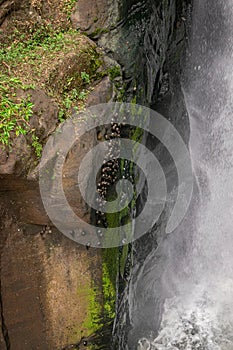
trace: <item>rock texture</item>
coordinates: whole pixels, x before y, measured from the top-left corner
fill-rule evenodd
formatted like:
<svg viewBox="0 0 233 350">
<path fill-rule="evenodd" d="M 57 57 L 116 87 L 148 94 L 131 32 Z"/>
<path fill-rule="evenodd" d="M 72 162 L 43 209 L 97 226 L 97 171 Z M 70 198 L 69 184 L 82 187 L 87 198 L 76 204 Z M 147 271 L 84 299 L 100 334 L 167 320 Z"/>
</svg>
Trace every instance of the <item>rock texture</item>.
<svg viewBox="0 0 233 350">
<path fill-rule="evenodd" d="M 184 98 L 181 87 L 181 65 L 187 37 L 187 24 L 191 9 L 191 3 L 187 1 L 150 1 L 140 2 L 140 6 L 134 6 L 129 10 L 127 23 L 121 23 L 117 30 L 105 34 L 100 38 L 100 42 L 112 56 L 116 58 L 122 67 L 126 85 L 126 94 L 129 101 L 134 97 L 138 103 L 151 107 L 170 120 L 187 143 L 189 136 L 189 123 Z M 130 282 L 121 296 L 118 311 L 114 336 L 114 349 L 136 349 L 139 339 L 146 336 L 153 337 L 159 327 L 161 314 L 163 307 L 164 294 L 154 296 L 154 286 L 159 285 L 163 272 L 163 256 L 158 259 L 155 253 L 158 243 L 166 239 L 164 224 L 164 216 L 147 235 L 134 243 L 133 247 L 134 251 L 133 266 L 130 276 Z M 146 144 L 149 149 L 153 151 L 163 168 L 165 174 L 170 174 L 167 180 L 168 190 L 170 192 L 176 178 L 176 171 L 171 172 L 167 171 L 171 165 L 171 159 L 165 148 L 158 145 L 158 141 L 147 135 Z M 139 208 L 143 206 L 146 195 L 142 195 L 138 204 Z M 152 269 L 148 274 L 147 257 L 150 257 Z M 146 285 L 148 290 L 144 293 Z"/>
<path fill-rule="evenodd" d="M 89 330 L 86 326 L 82 326 L 88 316 L 88 305 L 89 301 L 88 290 L 92 288 L 93 280 L 101 282 L 101 270 L 97 267 L 101 265 L 101 256 L 99 251 L 91 250 L 87 251 L 85 247 L 76 244 L 66 238 L 54 229 L 44 230 L 44 234 L 42 234 L 43 227 L 36 225 L 24 225 L 11 217 L 9 210 L 4 219 L 4 225 L 1 229 L 1 238 L 6 237 L 1 254 L 1 282 L 2 320 L 6 326 L 10 349 L 60 349 L 67 344 L 79 342 L 82 336 L 88 335 Z M 6 341 L 1 337 L 1 349 L 4 349 Z"/>
<path fill-rule="evenodd" d="M 104 1 L 97 0 L 93 0 L 87 1 L 83 0 L 79 0 L 76 9 L 73 13 L 71 17 L 72 22 L 74 27 L 83 31 L 90 35 L 94 36 L 98 36 L 104 31 L 108 30 L 109 26 L 113 24 L 112 20 L 115 21 L 114 7 L 118 4 L 113 4 L 113 2 L 109 0 L 102 0 Z"/>
<path fill-rule="evenodd" d="M 80 342 L 82 338 L 88 337 L 95 329 L 95 317 L 102 312 L 102 252 L 79 245 L 65 237 L 54 228 L 44 209 L 39 190 L 37 159 L 31 145 L 30 136 L 23 135 L 13 140 L 12 149 L 1 149 L 0 156 L 0 302 L 0 349 L 25 350 L 38 349 L 58 350 Z M 48 93 L 48 87 L 59 95 L 76 86 L 71 85 L 67 88 L 66 82 L 76 74 L 75 85 L 80 77 L 82 71 L 93 71 L 97 59 L 96 44 L 83 35 L 78 50 L 66 53 L 50 64 L 44 74 L 44 85 L 26 91 L 18 90 L 15 98 L 23 98 L 30 94 L 33 105 L 33 115 L 30 119 L 30 129 L 35 130 L 40 142 L 45 143 L 48 137 L 57 128 L 59 105 Z M 6 41 L 15 28 L 26 29 L 31 26 L 35 28 L 51 23 L 54 28 L 65 28 L 68 22 L 63 10 L 69 1 L 6 1 L 2 0 L 0 6 L 1 41 Z M 69 153 L 63 171 L 63 186 L 68 201 L 77 215 L 87 222 L 91 220 L 90 208 L 86 206 L 77 188 L 77 173 L 83 157 L 98 141 L 94 130 L 76 143 Z M 107 75 L 100 72 L 99 77 L 94 83 L 85 106 L 106 102 L 115 97 L 113 84 Z M 106 18 L 103 11 L 99 21 L 104 24 Z M 99 301 L 99 310 L 95 310 L 94 299 Z M 9 74 L 15 74 L 4 65 L 3 69 Z M 86 169 L 87 180 L 90 169 Z M 87 56 L 88 49 L 94 50 Z M 102 11 L 100 1 L 98 11 Z"/>
<path fill-rule="evenodd" d="M 135 100 L 156 110 L 171 121 L 186 143 L 189 137 L 189 123 L 181 86 L 181 64 L 184 52 L 188 31 L 188 24 L 191 11 L 191 1 L 178 0 L 158 1 L 145 0 L 140 1 L 121 2 L 122 6 L 118 6 L 118 20 L 117 25 L 101 35 L 98 42 L 112 58 L 116 59 L 122 68 L 125 86 L 125 96 L 128 101 Z M 153 286 L 144 277 L 144 263 L 153 250 L 155 250 L 159 241 L 166 238 L 163 222 L 159 222 L 151 232 L 134 243 L 134 265 L 131 272 L 130 283 L 121 297 L 116 324 L 114 349 L 132 349 L 137 347 L 137 340 L 141 337 L 153 334 L 159 326 L 164 295 L 158 296 L 152 300 Z M 170 173 L 167 182 L 169 192 L 174 185 L 176 175 L 175 170 L 169 173 L 168 169 L 171 165 L 171 159 L 166 149 L 157 142 L 154 138 L 147 135 L 146 140 L 147 147 L 154 152 L 163 167 L 165 174 Z M 156 284 L 159 279 L 164 267 L 160 266 L 160 275 L 154 261 L 155 270 L 151 273 Z M 141 293 L 145 286 L 145 279 L 151 288 L 147 293 Z M 140 209 L 146 196 L 142 195 L 138 205 Z M 148 311 L 154 309 L 153 313 Z"/>
<path fill-rule="evenodd" d="M 39 193 L 37 169 L 33 165 L 35 160 L 23 136 L 15 141 L 13 152 L 2 153 L 0 160 L 1 188 L 0 192 L 1 232 L 0 246 L 1 260 L 0 305 L 1 318 L 0 345 L 2 349 L 47 349 L 58 350 L 69 344 L 79 342 L 82 337 L 90 334 L 86 320 L 89 312 L 88 307 L 90 299 L 89 291 L 94 281 L 97 287 L 101 284 L 101 256 L 100 252 L 77 245 L 63 236 L 53 228 L 43 208 Z M 138 102 L 155 108 L 173 121 L 182 135 L 186 127 L 184 103 L 180 86 L 180 60 L 186 35 L 185 18 L 187 2 L 182 0 L 113 0 L 79 0 L 71 17 L 74 28 L 79 28 L 91 37 L 97 40 L 103 52 L 109 56 L 110 67 L 118 62 L 123 72 L 126 99 L 130 100 L 135 96 Z M 19 25 L 26 28 L 30 24 L 36 27 L 47 23 L 51 16 L 53 25 L 66 27 L 67 23 L 62 7 L 67 1 L 18 1 L 2 0 L 0 4 L 0 12 L 1 38 L 6 41 L 8 36 Z M 64 187 L 68 200 L 78 215 L 90 222 L 90 209 L 85 205 L 75 187 L 77 169 L 83 156 L 97 141 L 94 133 L 76 145 L 70 152 L 64 171 Z M 34 104 L 34 114 L 31 122 L 44 142 L 56 126 L 58 107 L 46 93 L 40 89 L 32 93 Z M 143 331 L 140 326 L 140 315 L 142 304 L 145 309 L 152 305 L 149 298 L 130 312 L 135 328 L 130 334 L 129 308 L 127 292 L 119 305 L 119 319 L 116 323 L 116 348 L 125 349 L 128 341 L 132 349 L 135 345 L 134 335 Z M 63 93 L 63 77 L 69 75 L 70 66 L 77 70 L 78 56 L 74 52 L 58 62 L 47 82 Z M 108 101 L 117 95 L 110 78 L 106 77 L 96 82 L 86 104 L 92 105 Z M 147 253 L 156 242 L 156 233 L 150 243 L 142 241 L 135 244 L 135 272 Z M 156 146 L 153 140 L 147 139 L 152 149 Z M 172 112 L 178 108 L 177 116 Z M 97 294 L 101 291 L 97 288 Z"/>
<path fill-rule="evenodd" d="M 1 218 L 0 248 L 1 258 L 1 281 L 2 321 L 6 325 L 11 349 L 61 349 L 67 344 L 79 342 L 82 337 L 90 335 L 91 329 L 84 325 L 88 317 L 90 298 L 89 294 L 95 283 L 97 294 L 101 292 L 102 278 L 101 274 L 102 258 L 101 251 L 91 249 L 87 251 L 85 247 L 81 246 L 65 237 L 54 229 L 45 211 L 41 200 L 37 178 L 37 170 L 30 173 L 31 181 L 25 177 L 20 155 L 16 157 L 11 154 L 6 163 L 2 165 L 2 174 L 0 178 L 1 187 L 0 194 Z M 96 143 L 96 137 L 95 133 L 91 133 L 75 145 L 70 152 L 64 168 L 64 176 L 63 185 L 66 196 L 75 213 L 85 221 L 90 222 L 90 210 L 86 205 L 76 186 L 78 169 L 82 158 Z M 103 102 L 111 97 L 112 90 L 110 82 L 105 79 L 89 97 L 90 102 Z M 51 114 L 47 115 L 46 121 L 50 120 L 52 125 L 54 109 L 50 108 Z M 2 350 L 5 343 L 3 336 L 1 336 Z M 47 124 L 46 131 L 50 129 Z"/>
</svg>

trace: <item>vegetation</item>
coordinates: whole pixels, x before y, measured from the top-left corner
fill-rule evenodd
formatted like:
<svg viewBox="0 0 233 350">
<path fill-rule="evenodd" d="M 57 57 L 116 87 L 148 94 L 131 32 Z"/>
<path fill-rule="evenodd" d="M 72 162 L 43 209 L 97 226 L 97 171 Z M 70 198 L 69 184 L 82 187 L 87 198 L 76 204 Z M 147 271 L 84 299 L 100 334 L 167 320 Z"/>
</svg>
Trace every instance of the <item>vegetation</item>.
<svg viewBox="0 0 233 350">
<path fill-rule="evenodd" d="M 108 74 L 110 78 L 112 81 L 116 78 L 120 76 L 121 76 L 121 71 L 120 66 L 114 66 L 108 69 Z"/>
<path fill-rule="evenodd" d="M 65 31 L 54 30 L 50 24 L 36 28 L 29 29 L 28 33 L 21 33 L 16 29 L 11 38 L 11 44 L 7 43 L 3 44 L 0 49 L 0 61 L 2 64 L 2 68 L 0 72 L 0 87 L 1 97 L 0 102 L 1 106 L 0 143 L 5 146 L 11 144 L 10 140 L 20 135 L 26 135 L 32 132 L 31 145 L 35 151 L 36 157 L 40 158 L 42 147 L 39 137 L 30 130 L 30 118 L 33 113 L 29 94 L 26 99 L 20 99 L 17 97 L 20 89 L 26 90 L 30 88 L 37 89 L 42 89 L 50 95 L 59 107 L 58 118 L 58 122 L 61 122 L 71 115 L 73 110 L 83 108 L 92 83 L 97 77 L 96 71 L 101 66 L 101 61 L 93 45 L 88 42 L 86 38 L 75 30 L 71 29 Z M 67 71 L 67 64 L 66 59 L 67 55 L 71 57 L 70 62 L 71 69 Z M 64 78 L 58 75 L 64 69 Z M 74 53 L 78 53 L 76 57 Z M 73 63 L 77 60 L 76 64 Z"/>
<path fill-rule="evenodd" d="M 102 278 L 103 292 L 104 304 L 103 302 L 104 308 L 104 321 L 107 322 L 113 320 L 115 316 L 116 291 L 115 285 L 116 285 L 117 260 L 117 256 L 116 253 L 112 255 L 115 256 L 116 260 L 112 262 L 111 266 L 112 270 L 109 270 L 109 267 L 106 262 L 103 262 L 102 267 Z"/>
<path fill-rule="evenodd" d="M 90 34 L 91 39 L 92 38 L 95 38 L 99 36 L 101 34 L 108 33 L 109 31 L 109 29 L 105 28 L 97 28 L 94 32 Z M 95 24 L 98 20 L 98 19 L 97 17 L 95 20 Z"/>
<path fill-rule="evenodd" d="M 94 285 L 90 286 L 87 286 L 85 293 L 87 297 L 88 305 L 88 310 L 85 322 L 84 321 L 83 327 L 88 329 L 90 332 L 94 332 L 100 329 L 103 325 L 101 322 L 101 305 L 98 301 L 97 289 L 96 289 Z"/>
<path fill-rule="evenodd" d="M 73 9 L 75 6 L 77 2 L 77 0 L 64 0 L 64 10 L 67 14 L 68 18 L 70 19 L 71 14 Z"/>
<path fill-rule="evenodd" d="M 0 89 L 1 93 L 0 104 L 0 142 L 4 145 L 10 146 L 10 138 L 21 135 L 26 135 L 30 130 L 29 120 L 33 113 L 32 109 L 33 105 L 30 100 L 30 95 L 26 98 L 16 99 L 15 91 L 19 88 L 26 90 L 33 86 L 28 85 L 24 85 L 18 78 L 10 77 L 10 78 L 4 75 L 0 75 Z"/>
<path fill-rule="evenodd" d="M 41 157 L 43 147 L 40 141 L 39 142 L 39 137 L 34 134 L 32 136 L 32 146 L 34 149 L 36 155 L 38 159 Z"/>
</svg>

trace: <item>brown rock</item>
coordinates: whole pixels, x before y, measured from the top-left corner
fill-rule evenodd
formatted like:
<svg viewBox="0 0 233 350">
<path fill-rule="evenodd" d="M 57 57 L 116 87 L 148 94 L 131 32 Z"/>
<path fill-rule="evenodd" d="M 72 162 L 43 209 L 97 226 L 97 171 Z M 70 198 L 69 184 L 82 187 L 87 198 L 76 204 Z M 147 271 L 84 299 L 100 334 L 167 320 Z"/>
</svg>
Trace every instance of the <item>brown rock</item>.
<svg viewBox="0 0 233 350">
<path fill-rule="evenodd" d="M 88 330 L 84 324 L 87 314 L 89 295 L 94 280 L 101 285 L 101 270 L 97 268 L 101 263 L 100 251 L 91 250 L 87 252 L 85 248 L 76 244 L 54 230 L 43 239 L 40 235 L 30 234 L 30 228 L 23 230 L 15 223 L 8 227 L 8 235 L 5 248 L 1 253 L 1 268 L 2 298 L 4 309 L 4 320 L 7 328 L 12 349 L 23 350 L 35 349 L 42 350 L 49 349 L 53 350 L 63 348 L 66 344 L 79 342 L 83 334 L 88 334 Z"/>
<path fill-rule="evenodd" d="M 18 9 L 20 4 L 20 0 L 6 0 L 8 1 L 1 0 L 0 3 L 0 25 L 2 24 L 6 17 L 8 15 L 13 11 L 17 10 Z"/>
<path fill-rule="evenodd" d="M 109 78 L 110 77 L 106 77 L 94 87 L 94 89 L 89 95 L 86 102 L 87 106 L 92 106 L 96 105 L 100 103 L 104 103 L 111 100 L 113 96 L 113 85 Z"/>
<path fill-rule="evenodd" d="M 39 349 L 58 350 L 69 344 L 79 343 L 81 338 L 89 336 L 91 331 L 87 326 L 86 320 L 89 315 L 89 306 L 93 284 L 96 286 L 97 294 L 101 292 L 102 285 L 101 266 L 101 251 L 81 246 L 70 240 L 60 233 L 53 227 L 49 230 L 45 230 L 44 226 L 52 225 L 44 209 L 39 190 L 38 179 L 38 169 L 34 169 L 34 155 L 27 137 L 21 136 L 14 140 L 12 152 L 3 151 L 0 156 L 0 241 L 1 269 L 0 273 L 1 283 L 1 293 L 5 323 L 7 328 L 12 349 L 22 350 Z M 69 152 L 63 171 L 63 185 L 67 200 L 77 215 L 85 221 L 90 222 L 90 212 L 77 188 L 77 175 L 79 166 L 84 156 L 97 143 L 95 130 L 77 142 Z M 50 97 L 42 90 L 31 90 L 26 92 L 18 91 L 18 97 L 23 97 L 30 92 L 34 113 L 30 121 L 30 127 L 36 131 L 40 141 L 45 142 L 56 127 L 58 107 Z M 80 71 L 88 70 L 90 61 L 86 61 L 84 51 L 81 62 L 76 52 L 72 52 L 54 66 L 48 82 L 53 90 L 64 92 L 64 77 L 72 77 L 76 70 L 80 78 Z M 102 81 L 97 83 L 88 98 L 87 104 L 92 105 L 107 102 L 113 97 L 113 88 L 109 78 L 105 77 Z M 105 11 L 109 1 L 98 2 L 92 15 L 98 14 L 99 18 L 95 22 L 93 28 L 104 25 L 107 15 Z M 0 331 L 0 348 L 4 349 L 6 345 Z M 91 168 L 86 168 L 86 188 L 88 183 Z M 80 1 L 79 6 L 85 6 L 84 1 Z M 95 46 L 90 41 L 90 48 Z"/>
<path fill-rule="evenodd" d="M 47 84 L 48 88 L 51 89 L 57 93 L 61 93 L 69 91 L 74 88 L 82 86 L 83 82 L 81 76 L 81 72 L 85 72 L 90 75 L 92 74 L 92 65 L 95 64 L 94 49 L 96 49 L 96 45 L 89 39 L 85 37 L 85 48 L 82 50 L 75 50 L 77 51 L 66 54 L 64 58 L 57 62 L 57 63 L 50 73 Z"/>
<path fill-rule="evenodd" d="M 76 9 L 73 13 L 71 17 L 72 23 L 74 28 L 80 29 L 90 35 L 94 33 L 97 37 L 102 31 L 106 31 L 109 26 L 109 13 L 113 3 L 109 0 L 79 0 Z"/>
<path fill-rule="evenodd" d="M 26 91 L 22 91 L 22 90 L 18 92 L 18 97 L 24 98 L 30 94 L 30 100 L 33 104 L 33 115 L 30 119 L 30 128 L 35 130 L 40 137 L 41 141 L 47 138 L 55 129 L 58 122 L 58 107 L 51 97 L 48 96 L 43 90 L 37 89 L 31 89 Z"/>
</svg>

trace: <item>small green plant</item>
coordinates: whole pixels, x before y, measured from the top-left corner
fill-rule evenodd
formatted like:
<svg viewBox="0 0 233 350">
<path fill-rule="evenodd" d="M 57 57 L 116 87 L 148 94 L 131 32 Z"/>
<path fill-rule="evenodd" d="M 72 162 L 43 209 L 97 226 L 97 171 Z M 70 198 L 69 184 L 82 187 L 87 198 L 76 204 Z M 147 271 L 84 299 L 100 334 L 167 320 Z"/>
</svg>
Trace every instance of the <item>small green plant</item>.
<svg viewBox="0 0 233 350">
<path fill-rule="evenodd" d="M 25 89 L 30 88 L 22 84 L 20 80 L 14 77 L 9 77 L 4 75 L 0 75 L 0 89 L 1 93 L 0 104 L 0 143 L 7 146 L 11 144 L 11 140 L 14 136 L 25 135 L 30 131 L 29 120 L 33 113 L 33 105 L 30 100 L 30 97 L 22 98 L 18 101 L 19 100 L 14 100 L 16 88 L 20 88 Z"/>
<path fill-rule="evenodd" d="M 36 155 L 38 159 L 39 157 L 40 159 L 42 152 L 43 147 L 42 145 L 39 141 L 38 135 L 37 137 L 34 133 L 32 136 L 32 144 L 31 144 L 34 149 Z"/>
<path fill-rule="evenodd" d="M 70 108 L 72 105 L 72 98 L 71 100 L 70 96 L 66 96 L 63 101 L 63 104 L 66 109 L 70 109 Z"/>
<path fill-rule="evenodd" d="M 72 9 L 73 10 L 77 2 L 77 0 L 66 0 L 65 5 L 65 12 L 67 13 L 68 17 L 69 19 L 72 13 Z"/>
<path fill-rule="evenodd" d="M 65 117 L 65 113 L 64 109 L 60 109 L 58 113 L 58 120 L 60 123 L 64 122 L 66 118 Z"/>
<path fill-rule="evenodd" d="M 74 101 L 74 99 L 78 98 L 79 94 L 78 90 L 75 88 L 71 90 L 71 97 Z"/>
<path fill-rule="evenodd" d="M 84 83 L 89 84 L 90 82 L 90 75 L 84 71 L 82 72 L 81 73 L 81 77 Z"/>
<path fill-rule="evenodd" d="M 58 113 L 58 119 L 59 123 L 61 123 L 65 121 L 71 114 L 71 108 L 75 111 L 77 112 L 78 111 L 80 106 L 77 105 L 78 102 L 82 101 L 82 102 L 87 98 L 88 92 L 87 90 L 83 90 L 80 92 L 75 88 L 73 89 L 67 93 L 64 94 L 64 98 L 63 98 L 61 107 Z"/>
<path fill-rule="evenodd" d="M 49 52 L 55 57 L 56 53 L 64 48 L 68 44 L 71 42 L 75 43 L 75 39 L 77 35 L 77 30 L 70 29 L 65 33 L 70 35 L 68 36 L 62 31 L 55 31 L 48 25 L 46 26 L 42 26 L 36 30 L 34 29 L 30 31 L 25 39 L 20 38 L 20 43 L 18 40 L 12 41 L 11 47 L 2 45 L 0 49 L 0 61 L 2 61 L 9 66 L 14 67 L 19 63 L 27 61 L 31 63 L 38 62 L 39 59 L 38 54 L 38 49 L 41 48 L 45 52 Z"/>
<path fill-rule="evenodd" d="M 108 74 L 111 80 L 113 80 L 118 77 L 121 76 L 121 70 L 119 66 L 114 66 L 108 69 Z"/>
<path fill-rule="evenodd" d="M 80 92 L 78 96 L 79 99 L 81 100 L 85 100 L 87 96 L 88 92 L 87 94 L 87 91 L 84 90 Z"/>
</svg>

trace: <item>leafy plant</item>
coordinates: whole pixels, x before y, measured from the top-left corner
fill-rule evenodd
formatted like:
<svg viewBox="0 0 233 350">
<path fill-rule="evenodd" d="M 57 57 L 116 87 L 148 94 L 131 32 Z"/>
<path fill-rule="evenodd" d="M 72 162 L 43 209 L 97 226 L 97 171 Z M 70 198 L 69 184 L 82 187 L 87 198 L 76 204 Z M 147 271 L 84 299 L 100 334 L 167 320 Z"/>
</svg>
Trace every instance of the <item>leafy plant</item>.
<svg viewBox="0 0 233 350">
<path fill-rule="evenodd" d="M 121 75 L 121 71 L 119 66 L 114 66 L 110 68 L 109 67 L 108 72 L 109 76 L 111 80 L 113 80 L 119 76 Z"/>
<path fill-rule="evenodd" d="M 73 89 L 67 93 L 64 94 L 64 97 L 62 101 L 62 105 L 58 113 L 58 121 L 61 123 L 65 121 L 70 115 L 71 108 L 77 112 L 79 109 L 81 100 L 83 102 L 86 98 L 88 94 L 88 92 L 87 90 L 83 90 L 80 92 L 75 88 Z"/>
<path fill-rule="evenodd" d="M 16 88 L 20 88 L 24 89 L 29 88 L 22 84 L 18 78 L 10 77 L 12 78 L 2 75 L 0 77 L 0 89 L 1 93 L 0 104 L 0 142 L 4 145 L 10 145 L 10 141 L 11 137 L 27 134 L 30 130 L 29 125 L 29 120 L 33 113 L 33 105 L 30 100 L 30 97 L 20 99 L 19 102 L 14 101 L 15 94 L 14 92 Z"/>
<path fill-rule="evenodd" d="M 51 54 L 55 55 L 55 53 L 61 50 L 71 41 L 75 41 L 75 36 L 77 36 L 77 31 L 72 29 L 68 30 L 65 34 L 70 34 L 70 37 L 66 36 L 63 31 L 56 31 L 51 28 L 48 24 L 47 26 L 42 26 L 36 30 L 34 29 L 29 32 L 27 38 L 18 40 L 13 40 L 10 46 L 6 46 L 2 45 L 0 52 L 0 61 L 4 62 L 12 67 L 16 66 L 20 62 L 38 60 L 38 48 L 42 48 L 46 52 L 51 52 Z"/>
<path fill-rule="evenodd" d="M 74 7 L 77 2 L 77 0 L 66 0 L 65 7 L 65 11 L 67 14 L 69 18 L 70 18 L 72 11 Z"/>
<path fill-rule="evenodd" d="M 80 92 L 78 96 L 79 99 L 81 100 L 85 100 L 87 96 L 87 91 L 84 90 Z"/>
<path fill-rule="evenodd" d="M 90 75 L 84 71 L 82 72 L 81 73 L 81 77 L 83 81 L 83 82 L 89 84 L 90 82 Z"/>
<path fill-rule="evenodd" d="M 32 136 L 32 144 L 31 144 L 34 149 L 36 155 L 38 159 L 39 157 L 40 159 L 42 152 L 43 147 L 42 145 L 39 141 L 38 135 L 37 137 L 34 133 Z"/>
<path fill-rule="evenodd" d="M 63 104 L 66 109 L 69 109 L 72 105 L 72 99 L 68 96 L 66 96 L 63 101 Z"/>
<path fill-rule="evenodd" d="M 58 113 L 58 120 L 60 123 L 64 122 L 66 118 L 65 117 L 65 113 L 64 109 L 60 109 Z"/>
</svg>

